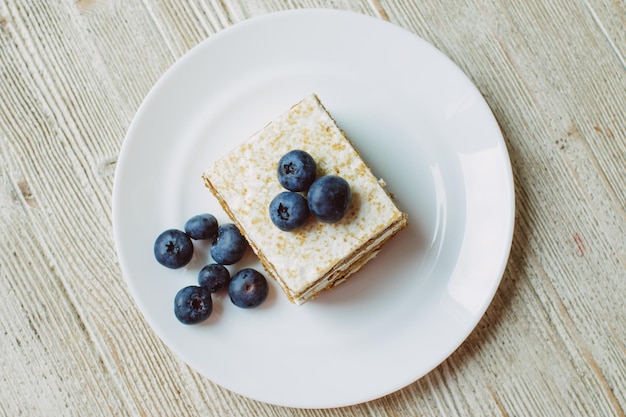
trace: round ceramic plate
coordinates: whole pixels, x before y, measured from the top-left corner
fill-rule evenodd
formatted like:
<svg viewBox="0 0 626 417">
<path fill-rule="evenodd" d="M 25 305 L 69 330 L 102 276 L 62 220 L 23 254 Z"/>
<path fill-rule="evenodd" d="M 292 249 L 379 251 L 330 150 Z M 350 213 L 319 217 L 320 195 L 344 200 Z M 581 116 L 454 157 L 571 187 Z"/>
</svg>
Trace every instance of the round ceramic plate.
<svg viewBox="0 0 626 417">
<path fill-rule="evenodd" d="M 514 192 L 510 163 L 500 129 L 479 91 L 450 60 L 417 36 L 394 25 L 359 14 L 325 10 L 306 10 L 269 14 L 236 25 L 213 36 L 190 51 L 163 76 L 145 99 L 132 123 L 120 153 L 114 185 L 113 216 L 115 240 L 124 277 L 145 319 L 167 346 L 195 370 L 225 388 L 254 399 L 284 406 L 315 408 L 343 406 L 376 399 L 416 381 L 446 359 L 471 332 L 487 308 L 500 281 L 510 249 L 514 218 Z M 272 279 L 268 300 L 258 309 L 246 310 L 235 307 L 225 293 L 214 297 L 214 312 L 206 322 L 192 327 L 180 324 L 173 315 L 173 299 L 179 288 L 196 283 L 199 268 L 210 261 L 206 244 L 197 243 L 193 261 L 184 269 L 170 270 L 158 265 L 153 255 L 154 239 L 166 228 L 182 228 L 188 217 L 205 212 L 213 213 L 221 223 L 229 221 L 200 178 L 206 167 L 313 91 L 321 99 L 377 177 L 383 178 L 401 209 L 409 214 L 410 226 L 388 243 L 376 258 L 345 283 L 301 306 L 291 305 Z M 231 271 L 246 266 L 262 267 L 251 253 L 240 264 L 230 267 Z"/>
</svg>

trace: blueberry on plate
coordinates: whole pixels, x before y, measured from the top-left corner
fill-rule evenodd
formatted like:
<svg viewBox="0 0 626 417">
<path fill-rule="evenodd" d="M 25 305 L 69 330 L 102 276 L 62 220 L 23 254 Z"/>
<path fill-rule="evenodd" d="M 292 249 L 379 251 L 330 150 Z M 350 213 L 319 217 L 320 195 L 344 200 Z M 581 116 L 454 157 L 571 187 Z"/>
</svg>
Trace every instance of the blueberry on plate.
<svg viewBox="0 0 626 417">
<path fill-rule="evenodd" d="M 198 284 L 202 287 L 206 288 L 209 292 L 213 293 L 227 289 L 231 278 L 230 273 L 226 267 L 220 264 L 215 263 L 206 265 L 201 269 L 198 275 Z"/>
<path fill-rule="evenodd" d="M 229 296 L 232 302 L 237 306 L 243 308 L 255 308 L 264 302 L 269 292 L 269 286 L 265 277 L 259 272 L 250 268 L 246 268 L 237 272 L 231 279 L 228 289 Z"/>
<path fill-rule="evenodd" d="M 349 208 L 351 200 L 351 190 L 347 181 L 339 176 L 327 175 L 316 180 L 311 186 L 308 192 L 308 206 L 311 214 L 320 221 L 326 223 L 335 223 L 342 219 L 347 212 Z"/>
<path fill-rule="evenodd" d="M 212 302 L 211 293 L 205 288 L 197 286 L 188 286 L 183 288 L 176 294 L 174 302 L 174 312 L 177 319 L 184 324 L 194 324 L 199 323 L 205 320 L 211 315 L 212 309 Z"/>
<path fill-rule="evenodd" d="M 218 230 L 218 223 L 215 217 L 207 212 L 203 214 L 199 214 L 192 217 L 185 223 L 184 230 L 189 236 L 191 238 L 195 240 L 202 240 L 213 239 Z"/>
<path fill-rule="evenodd" d="M 194 249 L 192 241 L 187 234 L 180 230 L 176 229 L 168 229 L 160 234 L 157 238 L 154 244 L 154 254 L 158 262 L 164 266 L 174 269 L 180 268 L 188 264 L 192 258 Z"/>
<path fill-rule="evenodd" d="M 248 247 L 248 244 L 246 240 L 235 225 L 231 223 L 219 225 L 217 234 L 210 247 L 210 253 L 215 262 L 224 265 L 231 265 L 242 259 Z"/>
<path fill-rule="evenodd" d="M 309 217 L 309 210 L 306 199 L 302 195 L 295 192 L 285 191 L 277 195 L 271 202 L 269 208 L 269 213 L 271 221 L 281 230 L 286 231 L 293 231 L 305 225 Z"/>
<path fill-rule="evenodd" d="M 279 160 L 277 168 L 278 181 L 282 186 L 288 190 L 296 192 L 302 191 L 306 191 L 316 178 L 317 165 L 315 161 L 311 155 L 305 151 L 301 150 L 292 150 L 286 154 Z"/>
</svg>

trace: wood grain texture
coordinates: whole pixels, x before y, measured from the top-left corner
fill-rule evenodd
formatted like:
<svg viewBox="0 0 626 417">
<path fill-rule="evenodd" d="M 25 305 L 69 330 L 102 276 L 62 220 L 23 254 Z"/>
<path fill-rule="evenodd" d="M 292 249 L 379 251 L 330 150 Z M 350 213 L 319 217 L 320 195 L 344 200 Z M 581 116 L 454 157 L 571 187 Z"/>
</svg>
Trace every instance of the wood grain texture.
<svg viewBox="0 0 626 417">
<path fill-rule="evenodd" d="M 0 233 L 4 242 L 0 255 L 0 415 L 265 416 L 624 416 L 626 402 L 626 199 L 626 3 L 616 0 L 527 0 L 424 0 L 420 2 L 375 0 L 221 0 L 89 0 L 46 2 L 0 0 Z M 111 228 L 111 196 L 117 155 L 132 117 L 153 84 L 182 55 L 204 39 L 237 22 L 273 11 L 305 7 L 325 7 L 352 10 L 390 21 L 426 39 L 452 59 L 470 77 L 488 101 L 502 129 L 511 158 L 516 186 L 516 226 L 511 255 L 501 286 L 483 319 L 463 345 L 446 361 L 427 376 L 394 394 L 357 406 L 328 410 L 300 410 L 272 406 L 237 396 L 204 379 L 171 354 L 148 327 L 129 295 L 117 262 Z"/>
</svg>

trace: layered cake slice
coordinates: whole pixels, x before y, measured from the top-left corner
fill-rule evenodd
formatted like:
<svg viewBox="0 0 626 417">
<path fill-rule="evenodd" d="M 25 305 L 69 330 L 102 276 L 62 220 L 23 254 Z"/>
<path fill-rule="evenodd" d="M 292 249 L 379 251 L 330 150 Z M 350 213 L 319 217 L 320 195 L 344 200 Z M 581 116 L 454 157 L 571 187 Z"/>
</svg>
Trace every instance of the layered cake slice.
<svg viewBox="0 0 626 417">
<path fill-rule="evenodd" d="M 385 183 L 375 177 L 314 93 L 301 101 L 209 167 L 202 175 L 205 184 L 212 192 L 228 215 L 247 239 L 266 270 L 280 285 L 291 302 L 300 305 L 317 296 L 322 290 L 331 288 L 344 281 L 374 257 L 388 240 L 407 225 L 407 215 L 400 211 L 383 187 Z M 317 176 L 336 175 L 346 179 L 350 186 L 352 197 L 347 214 L 337 223 L 323 223 L 311 217 L 304 226 L 294 231 L 282 231 L 271 222 L 268 208 L 273 198 L 284 190 L 277 179 L 277 164 L 282 156 L 294 149 L 304 150 L 314 158 L 317 164 Z"/>
</svg>

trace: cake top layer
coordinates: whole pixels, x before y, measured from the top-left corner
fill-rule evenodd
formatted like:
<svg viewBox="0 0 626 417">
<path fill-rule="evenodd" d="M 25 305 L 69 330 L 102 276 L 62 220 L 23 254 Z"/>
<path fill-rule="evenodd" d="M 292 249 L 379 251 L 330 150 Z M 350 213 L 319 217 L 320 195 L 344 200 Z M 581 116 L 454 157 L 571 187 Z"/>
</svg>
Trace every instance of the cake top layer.
<svg viewBox="0 0 626 417">
<path fill-rule="evenodd" d="M 323 106 L 316 95 L 312 94 L 300 102 L 233 150 L 206 170 L 203 176 L 218 193 L 237 223 L 260 256 L 272 265 L 282 283 L 295 293 L 303 291 L 325 274 L 344 258 L 350 255 L 376 235 L 403 216 L 393 202 Z M 311 154 L 317 163 L 318 177 L 331 174 L 340 176 L 347 180 L 352 190 L 352 201 L 349 211 L 340 222 L 332 224 L 321 223 L 312 217 L 303 228 L 289 232 L 281 231 L 271 222 L 268 211 L 269 204 L 276 195 L 284 190 L 278 182 L 276 169 L 279 159 L 292 149 L 301 149 Z"/>
</svg>

